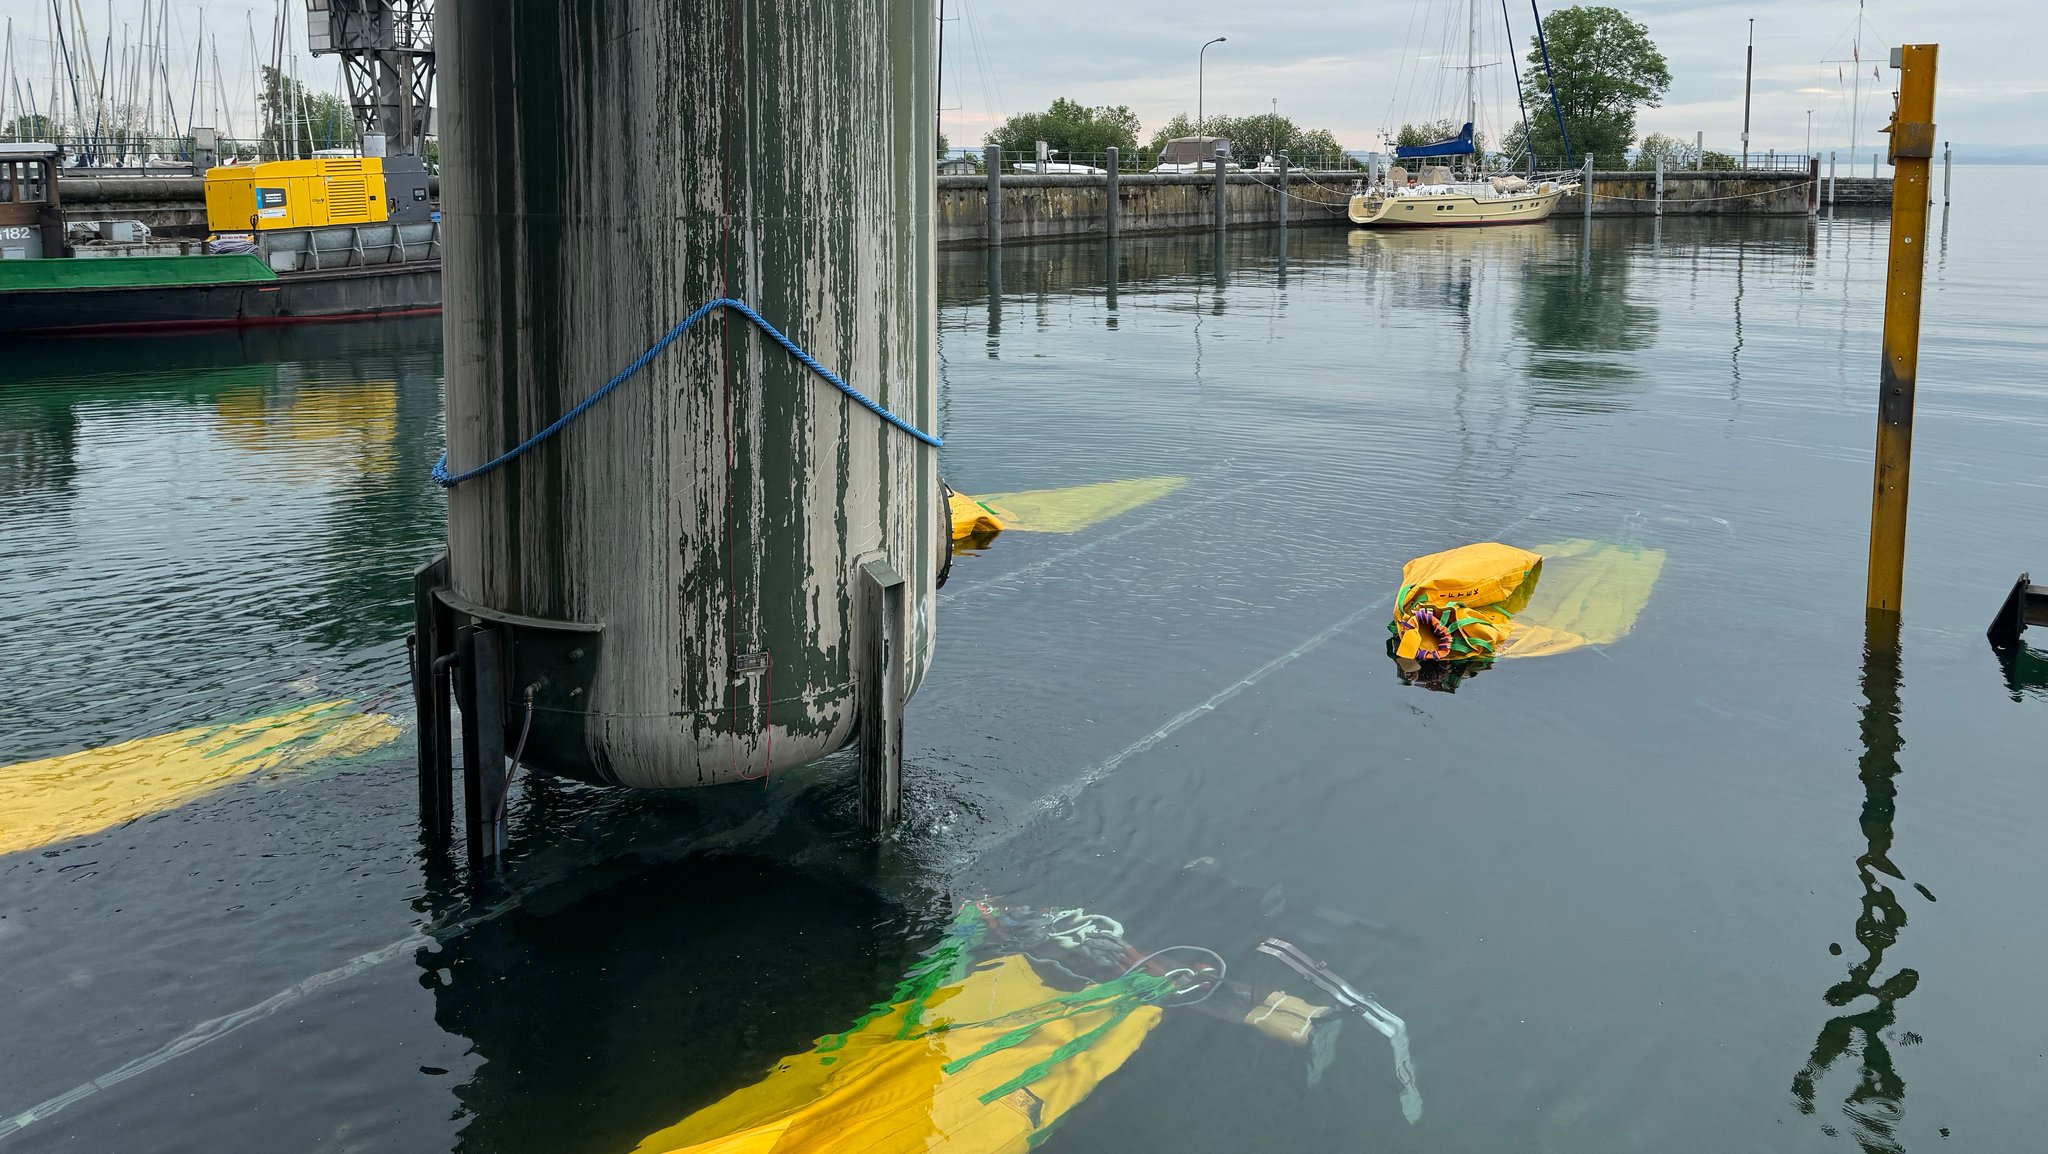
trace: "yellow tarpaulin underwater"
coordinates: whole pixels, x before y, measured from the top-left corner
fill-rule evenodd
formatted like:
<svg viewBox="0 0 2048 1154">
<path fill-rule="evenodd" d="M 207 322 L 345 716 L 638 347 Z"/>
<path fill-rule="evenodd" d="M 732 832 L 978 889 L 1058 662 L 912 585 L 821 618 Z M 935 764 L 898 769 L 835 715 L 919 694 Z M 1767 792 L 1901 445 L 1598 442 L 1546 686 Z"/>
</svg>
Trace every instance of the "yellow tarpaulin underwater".
<svg viewBox="0 0 2048 1154">
<path fill-rule="evenodd" d="M 728 1096 L 640 1143 L 639 1154 L 1023 1154 L 1130 1056 L 1163 1016 L 1142 974 L 1068 993 L 1046 985 L 1027 958 L 1010 953 L 990 960 L 935 988 L 907 980 L 894 999 L 845 1034 L 826 1037 L 811 1050 L 782 1059 L 763 1081 Z"/>
<path fill-rule="evenodd" d="M 1462 662 L 1549 655 L 1589 645 L 1611 644 L 1627 634 L 1647 604 L 1667 556 L 1663 550 L 1576 538 L 1528 550 L 1489 541 L 1412 559 L 1404 567 L 1390 631 L 1394 635 L 1393 656 L 1404 661 Z"/>
<path fill-rule="evenodd" d="M 1000 493 L 977 497 L 954 493 L 949 499 L 954 542 L 983 540 L 1004 531 L 1075 533 L 1163 498 L 1187 485 L 1185 476 L 1160 476 L 1080 485 L 1063 488 Z"/>
<path fill-rule="evenodd" d="M 0 768 L 0 853 L 9 853 L 88 835 L 141 816 L 183 804 L 245 775 L 362 753 L 390 742 L 403 731 L 397 721 L 383 714 L 362 712 L 353 702 L 334 699 L 233 723 L 200 726 Z"/>
</svg>

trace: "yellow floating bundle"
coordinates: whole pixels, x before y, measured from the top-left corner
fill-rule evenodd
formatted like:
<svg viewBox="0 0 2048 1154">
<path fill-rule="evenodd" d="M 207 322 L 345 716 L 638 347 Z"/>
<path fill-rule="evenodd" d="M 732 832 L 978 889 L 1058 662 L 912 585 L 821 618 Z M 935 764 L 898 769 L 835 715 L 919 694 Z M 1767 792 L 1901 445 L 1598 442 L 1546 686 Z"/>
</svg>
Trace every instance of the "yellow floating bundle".
<svg viewBox="0 0 2048 1154">
<path fill-rule="evenodd" d="M 200 726 L 0 768 L 0 853 L 10 853 L 92 834 L 132 819 L 183 804 L 246 775 L 362 753 L 389 743 L 403 731 L 391 716 L 362 712 L 352 701 L 330 700 L 232 723 Z"/>
<path fill-rule="evenodd" d="M 1511 631 L 1512 617 L 1526 602 L 1542 563 L 1540 555 L 1499 543 L 1479 543 L 1413 559 L 1405 565 L 1394 607 L 1395 656 L 1402 659 L 1459 661 L 1492 658 Z"/>
<path fill-rule="evenodd" d="M 1045 984 L 1027 959 L 1011 953 L 982 963 L 951 984 L 919 990 L 908 982 L 895 1002 L 848 1033 L 823 1038 L 813 1049 L 781 1060 L 763 1081 L 744 1088 L 641 1142 L 637 1154 L 1023 1154 L 1128 1059 L 1159 1021 L 1163 1011 L 1130 983 L 1148 980 L 1142 974 L 1067 994 Z"/>
<path fill-rule="evenodd" d="M 1161 476 L 1078 485 L 1062 488 L 999 493 L 976 497 L 955 493 L 949 498 L 954 542 L 982 541 L 1004 531 L 1075 533 L 1161 499 L 1187 485 L 1185 476 Z"/>
<path fill-rule="evenodd" d="M 1401 660 L 1458 662 L 1550 655 L 1592 644 L 1610 644 L 1628 633 L 1647 604 L 1667 555 L 1661 550 L 1574 538 L 1529 551 L 1498 543 L 1479 543 L 1417 558 L 1405 564 L 1390 629 L 1395 638 L 1394 655 Z"/>
<path fill-rule="evenodd" d="M 948 496 L 952 530 L 952 540 L 957 545 L 965 542 L 982 541 L 1001 533 L 1007 526 L 991 507 L 979 499 L 952 491 Z"/>
</svg>

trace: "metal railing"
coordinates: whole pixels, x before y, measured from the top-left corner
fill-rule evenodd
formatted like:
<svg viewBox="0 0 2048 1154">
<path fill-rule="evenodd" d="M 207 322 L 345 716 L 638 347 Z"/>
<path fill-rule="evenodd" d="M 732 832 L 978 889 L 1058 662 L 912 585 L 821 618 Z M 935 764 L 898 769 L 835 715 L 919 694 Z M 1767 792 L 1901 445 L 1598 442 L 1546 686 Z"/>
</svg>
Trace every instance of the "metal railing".
<svg viewBox="0 0 2048 1154">
<path fill-rule="evenodd" d="M 1069 154 L 1053 153 L 1047 157 L 1044 170 L 1047 175 L 1087 175 L 1108 173 L 1107 152 Z M 1298 171 L 1364 171 L 1365 164 L 1343 153 L 1289 157 L 1289 168 Z M 1149 147 L 1119 152 L 1118 171 L 1123 174 L 1148 173 L 1158 167 L 1157 155 Z M 1006 151 L 1001 154 L 1004 175 L 1030 175 L 1039 172 L 1039 159 L 1034 151 Z M 937 163 L 943 168 L 949 165 L 984 173 L 985 160 L 977 155 L 938 158 Z M 1247 171 L 1259 170 L 1267 154 L 1247 152 L 1229 157 L 1229 163 Z"/>
<path fill-rule="evenodd" d="M 60 170 L 70 173 L 89 171 L 115 171 L 128 174 L 180 174 L 192 171 L 195 151 L 193 137 L 118 133 L 93 135 L 66 132 L 36 141 L 57 146 Z M 285 159 L 311 155 L 302 140 L 297 150 L 273 140 L 235 139 L 218 136 L 213 152 L 216 163 Z M 9 140 L 13 137 L 0 136 L 0 140 Z"/>
</svg>

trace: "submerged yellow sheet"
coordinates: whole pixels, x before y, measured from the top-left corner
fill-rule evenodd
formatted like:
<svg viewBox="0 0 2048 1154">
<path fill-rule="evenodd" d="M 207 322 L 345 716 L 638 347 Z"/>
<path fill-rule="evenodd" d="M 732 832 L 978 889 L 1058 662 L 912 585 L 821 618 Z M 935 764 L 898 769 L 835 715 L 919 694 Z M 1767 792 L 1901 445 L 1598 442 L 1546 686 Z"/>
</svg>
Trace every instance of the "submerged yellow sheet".
<svg viewBox="0 0 2048 1154">
<path fill-rule="evenodd" d="M 1093 1008 L 1063 1018 L 1045 1009 L 1059 992 L 1042 983 L 1026 958 L 1010 955 L 989 961 L 923 1001 L 920 1030 L 905 1032 L 905 1015 L 919 1010 L 903 1002 L 849 1034 L 780 1061 L 764 1080 L 734 1093 L 640 1143 L 638 1154 L 1020 1154 L 1125 1062 L 1161 1018 L 1158 1006 L 1141 1004 L 1116 1021 L 1108 1008 Z M 1104 1032 L 1029 1084 L 985 1103 L 981 1100 L 1067 1044 L 1100 1027 Z M 1029 1035 L 949 1073 L 943 1068 L 1034 1022 Z"/>
<path fill-rule="evenodd" d="M 365 752 L 386 744 L 401 734 L 400 724 L 386 715 L 361 712 L 352 702 L 334 699 L 239 722 L 197 727 L 0 768 L 0 853 L 9 853 L 88 835 L 153 812 L 175 807 L 245 775 Z"/>
<path fill-rule="evenodd" d="M 1183 476 L 1161 476 L 1096 483 L 1062 488 L 1000 493 L 974 497 L 955 494 L 951 503 L 954 540 L 990 535 L 1005 530 L 1062 533 L 1075 533 L 1158 500 L 1184 487 L 1188 481 Z"/>
<path fill-rule="evenodd" d="M 1648 602 L 1666 559 L 1666 551 L 1576 538 L 1542 546 L 1534 551 L 1544 558 L 1541 573 L 1525 606 L 1515 616 L 1511 632 L 1497 654 L 1502 657 L 1531 657 L 1555 654 L 1583 646 L 1613 644 L 1631 631 Z"/>
</svg>

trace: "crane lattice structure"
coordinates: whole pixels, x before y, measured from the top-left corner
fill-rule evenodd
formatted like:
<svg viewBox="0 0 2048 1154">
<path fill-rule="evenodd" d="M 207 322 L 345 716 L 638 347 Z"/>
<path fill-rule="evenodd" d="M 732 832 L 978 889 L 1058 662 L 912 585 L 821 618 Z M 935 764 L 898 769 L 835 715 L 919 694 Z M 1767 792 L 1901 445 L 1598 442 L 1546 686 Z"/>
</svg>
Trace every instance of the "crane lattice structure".
<svg viewBox="0 0 2048 1154">
<path fill-rule="evenodd" d="M 354 112 L 364 134 L 381 134 L 391 154 L 418 154 L 433 125 L 432 107 L 435 73 L 434 36 L 434 0 L 307 0 L 310 48 L 314 55 L 333 54 L 341 56 Z"/>
</svg>

